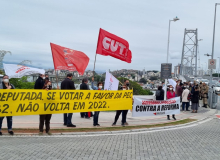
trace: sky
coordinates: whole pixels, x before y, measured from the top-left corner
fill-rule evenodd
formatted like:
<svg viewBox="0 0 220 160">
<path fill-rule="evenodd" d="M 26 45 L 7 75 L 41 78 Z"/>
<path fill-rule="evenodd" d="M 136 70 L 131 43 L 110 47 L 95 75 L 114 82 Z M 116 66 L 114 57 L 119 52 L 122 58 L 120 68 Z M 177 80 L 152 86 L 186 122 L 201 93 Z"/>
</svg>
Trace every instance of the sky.
<svg viewBox="0 0 220 160">
<path fill-rule="evenodd" d="M 199 42 L 200 64 L 205 69 L 206 63 L 209 59 L 203 54 L 211 53 L 214 17 L 215 0 L 186 0 L 182 1 L 170 0 L 135 0 L 113 0 L 109 1 L 105 0 L 36 0 L 0 0 L 0 50 L 4 50 L 11 51 L 12 55 L 7 54 L 4 59 L 4 63 L 19 63 L 24 60 L 31 60 L 34 67 L 49 69 L 54 69 L 50 45 L 50 42 L 72 49 L 84 52 L 90 59 L 87 69 L 93 70 L 99 30 L 101 28 L 118 36 L 128 41 L 132 55 L 132 63 L 127 63 L 109 56 L 97 55 L 96 67 L 96 71 L 127 69 L 148 70 L 160 70 L 161 63 L 166 63 L 167 52 L 168 30 L 169 21 L 177 16 L 181 19 L 175 22 L 171 22 L 169 62 L 174 66 L 180 63 L 183 43 L 184 29 L 198 29 L 198 39 L 204 39 Z M 217 15 L 214 58 L 220 57 L 220 4 L 217 10 Z"/>
</svg>

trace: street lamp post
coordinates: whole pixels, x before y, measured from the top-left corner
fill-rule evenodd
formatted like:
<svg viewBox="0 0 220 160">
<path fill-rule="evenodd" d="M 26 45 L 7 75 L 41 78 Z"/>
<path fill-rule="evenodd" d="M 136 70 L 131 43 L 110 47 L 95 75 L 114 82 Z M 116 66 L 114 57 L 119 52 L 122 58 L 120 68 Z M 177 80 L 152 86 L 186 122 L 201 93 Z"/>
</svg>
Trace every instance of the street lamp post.
<svg viewBox="0 0 220 160">
<path fill-rule="evenodd" d="M 218 76 L 218 81 L 220 81 L 219 78 L 220 66 L 220 57 L 216 57 L 219 58 L 219 63 Z"/>
<path fill-rule="evenodd" d="M 174 20 L 169 20 L 169 24 L 168 33 L 168 38 L 167 51 L 167 64 L 168 62 L 169 48 L 170 34 L 170 25 L 171 21 L 174 21 L 175 22 L 179 20 L 179 19 L 180 18 L 176 17 L 174 18 L 172 19 Z"/>
<path fill-rule="evenodd" d="M 202 68 L 201 72 L 202 70 L 202 74 L 201 74 L 203 77 L 203 71 L 204 73 L 203 68 L 203 64 L 201 64 Z"/>
<path fill-rule="evenodd" d="M 179 19 L 180 18 L 176 17 L 174 18 L 172 19 L 174 20 L 169 20 L 168 34 L 168 38 L 167 51 L 167 61 L 166 62 L 168 63 L 169 47 L 170 35 L 170 25 L 171 21 L 174 21 L 175 22 L 179 20 Z M 167 79 L 165 79 L 165 89 L 164 100 L 166 100 L 167 84 Z"/>
<path fill-rule="evenodd" d="M 215 29 L 216 19 L 216 15 L 217 5 L 220 5 L 220 3 L 215 3 L 215 8 L 214 19 L 213 34 L 212 50 L 211 60 L 212 58 L 213 60 L 214 54 L 214 48 L 215 34 Z M 213 69 L 211 69 L 210 72 L 211 72 L 210 75 L 210 81 L 209 83 L 212 87 L 212 77 Z M 211 86 L 211 90 L 210 103 L 210 108 L 212 108 L 212 91 L 213 93 L 212 88 Z"/>
</svg>

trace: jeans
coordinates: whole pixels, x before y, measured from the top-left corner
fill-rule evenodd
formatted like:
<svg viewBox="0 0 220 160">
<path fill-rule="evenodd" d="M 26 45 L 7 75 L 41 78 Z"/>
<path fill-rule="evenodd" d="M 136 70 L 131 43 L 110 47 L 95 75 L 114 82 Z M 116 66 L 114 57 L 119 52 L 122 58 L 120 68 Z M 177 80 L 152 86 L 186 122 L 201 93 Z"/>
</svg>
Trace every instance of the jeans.
<svg viewBox="0 0 220 160">
<path fill-rule="evenodd" d="M 121 120 L 122 124 L 126 122 L 126 118 L 127 116 L 128 110 L 117 110 L 116 113 L 115 119 L 114 123 L 117 123 L 117 121 L 121 113 L 122 113 L 122 122 Z"/>
<path fill-rule="evenodd" d="M 93 121 L 93 125 L 97 125 L 98 124 L 98 120 L 100 111 L 95 111 L 94 114 Z"/>
<path fill-rule="evenodd" d="M 126 121 L 128 110 L 123 110 L 122 113 L 122 124 L 126 123 Z"/>
<path fill-rule="evenodd" d="M 182 102 L 182 110 L 184 110 L 185 109 L 185 105 L 186 105 L 186 110 L 188 110 L 189 104 L 189 102 Z"/>
<path fill-rule="evenodd" d="M 64 124 L 69 125 L 73 124 L 72 123 L 71 119 L 72 121 L 72 117 L 73 113 L 65 113 L 64 116 Z"/>
<path fill-rule="evenodd" d="M 11 131 L 12 129 L 12 116 L 5 117 L 7 118 L 7 123 L 8 131 Z M 0 117 L 0 130 L 1 132 L 2 124 L 4 117 Z"/>
<path fill-rule="evenodd" d="M 117 121 L 119 117 L 122 112 L 122 110 L 118 110 L 117 109 L 115 118 L 114 123 L 117 123 Z"/>
<path fill-rule="evenodd" d="M 88 112 L 80 112 L 81 117 L 84 118 L 84 117 L 87 118 L 88 116 Z"/>
<path fill-rule="evenodd" d="M 46 133 L 48 133 L 50 129 L 50 122 L 52 114 L 47 114 L 45 115 L 40 115 L 40 116 L 39 131 L 42 132 L 43 132 L 44 124 L 45 122 L 46 129 Z"/>
</svg>

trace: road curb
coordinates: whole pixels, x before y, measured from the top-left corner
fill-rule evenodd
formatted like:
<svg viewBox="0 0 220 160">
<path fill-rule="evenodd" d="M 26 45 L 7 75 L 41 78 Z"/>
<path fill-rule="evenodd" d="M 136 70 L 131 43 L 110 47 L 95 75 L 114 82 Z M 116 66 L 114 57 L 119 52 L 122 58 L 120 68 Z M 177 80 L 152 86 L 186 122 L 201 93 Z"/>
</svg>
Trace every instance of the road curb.
<svg viewBox="0 0 220 160">
<path fill-rule="evenodd" d="M 209 119 L 214 115 L 218 113 L 218 110 L 216 110 L 213 114 L 199 120 L 191 122 L 184 124 L 170 126 L 158 127 L 149 128 L 135 129 L 125 130 L 111 131 L 107 131 L 89 132 L 69 132 L 53 133 L 52 136 L 44 134 L 43 137 L 53 137 L 53 135 L 56 136 L 60 136 L 64 135 L 68 136 L 72 135 L 76 136 L 89 135 L 101 134 L 102 135 L 109 134 L 107 135 L 112 134 L 130 133 L 139 132 L 152 131 L 159 130 L 163 130 L 177 128 L 177 129 L 182 127 L 186 127 L 191 125 L 196 124 L 198 125 L 203 123 L 207 120 Z M 42 137 L 37 133 L 17 133 L 13 136 L 7 135 L 2 135 L 2 137 L 22 137 L 26 136 L 31 137 Z M 181 120 L 183 120 L 182 118 Z"/>
</svg>

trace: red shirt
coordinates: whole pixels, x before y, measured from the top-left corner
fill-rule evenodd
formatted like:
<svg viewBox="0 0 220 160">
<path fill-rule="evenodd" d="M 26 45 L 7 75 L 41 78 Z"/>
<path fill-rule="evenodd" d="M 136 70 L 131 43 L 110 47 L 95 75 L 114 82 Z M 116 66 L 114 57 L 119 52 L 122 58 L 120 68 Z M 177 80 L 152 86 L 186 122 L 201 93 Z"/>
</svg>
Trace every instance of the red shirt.
<svg viewBox="0 0 220 160">
<path fill-rule="evenodd" d="M 175 98 L 175 93 L 174 90 L 171 94 L 171 91 L 167 91 L 167 99 Z"/>
</svg>

